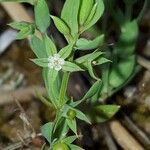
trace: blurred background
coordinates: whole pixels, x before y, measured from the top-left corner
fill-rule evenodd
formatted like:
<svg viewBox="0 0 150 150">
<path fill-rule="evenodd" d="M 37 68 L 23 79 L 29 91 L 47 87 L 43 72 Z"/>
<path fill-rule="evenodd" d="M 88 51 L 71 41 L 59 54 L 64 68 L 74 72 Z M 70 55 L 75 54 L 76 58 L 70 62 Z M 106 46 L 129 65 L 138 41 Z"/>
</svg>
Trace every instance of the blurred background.
<svg viewBox="0 0 150 150">
<path fill-rule="evenodd" d="M 0 150 L 14 150 L 18 149 L 29 150 L 39 150 L 44 142 L 40 132 L 40 126 L 49 121 L 54 119 L 55 113 L 52 109 L 48 108 L 41 103 L 37 96 L 35 91 L 40 91 L 41 94 L 46 95 L 44 85 L 41 74 L 41 69 L 32 63 L 29 59 L 35 57 L 29 46 L 28 40 L 16 41 L 15 39 L 16 35 L 16 31 L 10 28 L 7 24 L 13 21 L 32 21 L 34 17 L 32 6 L 27 4 L 9 3 L 0 3 Z M 150 9 L 148 9 L 139 25 L 140 31 L 136 47 L 137 61 L 142 67 L 141 71 L 139 71 L 130 83 L 124 87 L 118 92 L 106 100 L 106 103 L 112 103 L 121 105 L 121 110 L 110 120 L 104 123 L 90 126 L 79 121 L 79 132 L 83 135 L 81 139 L 75 142 L 87 150 L 150 150 Z M 68 89 L 68 93 L 76 99 L 78 99 L 86 92 L 90 85 L 89 78 L 86 74 L 73 73 L 71 76 Z M 102 19 L 93 30 L 84 34 L 87 37 L 96 37 L 100 29 L 107 30 L 107 43 L 115 43 L 118 33 L 117 28 L 113 22 L 109 17 L 106 11 Z M 65 46 L 66 42 L 61 34 L 56 29 L 52 22 L 48 32 L 48 33 L 52 35 L 56 42 L 59 48 Z M 51 14 L 59 16 L 64 2 L 63 0 L 49 0 L 48 2 Z M 143 4 L 143 0 L 137 0 L 133 10 L 133 17 L 137 15 L 142 8 Z M 120 1 L 116 4 L 123 9 L 125 5 Z"/>
</svg>

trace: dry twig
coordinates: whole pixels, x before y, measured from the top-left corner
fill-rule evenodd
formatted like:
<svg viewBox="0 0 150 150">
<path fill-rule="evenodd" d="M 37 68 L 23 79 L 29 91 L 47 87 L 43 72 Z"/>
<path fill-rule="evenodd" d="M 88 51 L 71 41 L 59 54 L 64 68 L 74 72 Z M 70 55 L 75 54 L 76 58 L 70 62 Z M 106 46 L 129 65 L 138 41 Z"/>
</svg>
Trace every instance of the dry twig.
<svg viewBox="0 0 150 150">
<path fill-rule="evenodd" d="M 23 21 L 32 22 L 32 19 L 28 14 L 22 5 L 18 3 L 12 2 L 2 2 L 1 4 L 2 6 L 13 20 L 16 21 Z"/>
<path fill-rule="evenodd" d="M 144 149 L 134 138 L 121 124 L 120 122 L 115 120 L 115 121 L 110 122 L 110 128 L 115 139 L 120 146 L 125 150 L 144 150 Z"/>
<path fill-rule="evenodd" d="M 150 149 L 150 140 L 147 135 L 134 124 L 134 123 L 127 115 L 123 114 L 124 117 L 122 121 L 124 125 L 125 125 L 128 130 L 130 130 L 130 132 L 132 132 L 136 137 L 146 148 L 146 149 Z"/>
<path fill-rule="evenodd" d="M 110 149 L 108 150 L 118 150 L 116 145 L 114 141 L 110 132 L 107 124 L 106 123 L 104 127 L 103 125 L 103 131 L 105 138 L 106 143 L 108 148 Z"/>
<path fill-rule="evenodd" d="M 145 68 L 149 70 L 150 70 L 150 61 L 141 56 L 138 56 L 137 59 L 138 63 Z"/>
</svg>

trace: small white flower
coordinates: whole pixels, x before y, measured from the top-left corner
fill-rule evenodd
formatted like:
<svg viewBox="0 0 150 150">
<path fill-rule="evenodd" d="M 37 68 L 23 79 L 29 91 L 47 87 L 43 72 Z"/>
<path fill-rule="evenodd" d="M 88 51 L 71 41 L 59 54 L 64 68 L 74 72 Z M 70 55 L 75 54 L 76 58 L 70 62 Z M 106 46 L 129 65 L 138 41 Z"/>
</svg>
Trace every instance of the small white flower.
<svg viewBox="0 0 150 150">
<path fill-rule="evenodd" d="M 65 62 L 63 58 L 61 58 L 59 54 L 54 54 L 54 56 L 49 56 L 48 61 L 48 67 L 51 69 L 55 69 L 57 71 L 61 70 L 63 65 L 64 65 Z"/>
</svg>

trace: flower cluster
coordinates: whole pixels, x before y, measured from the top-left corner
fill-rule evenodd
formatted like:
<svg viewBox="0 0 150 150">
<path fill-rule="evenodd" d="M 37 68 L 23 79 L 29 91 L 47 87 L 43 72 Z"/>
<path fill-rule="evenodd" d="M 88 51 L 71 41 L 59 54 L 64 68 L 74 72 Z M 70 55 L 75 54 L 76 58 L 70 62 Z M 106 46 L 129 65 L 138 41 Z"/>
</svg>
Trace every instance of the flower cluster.
<svg viewBox="0 0 150 150">
<path fill-rule="evenodd" d="M 59 54 L 54 54 L 53 56 L 49 56 L 48 61 L 48 67 L 51 69 L 55 69 L 57 71 L 61 70 L 63 65 L 65 64 L 65 62 L 63 58 L 61 58 Z"/>
</svg>

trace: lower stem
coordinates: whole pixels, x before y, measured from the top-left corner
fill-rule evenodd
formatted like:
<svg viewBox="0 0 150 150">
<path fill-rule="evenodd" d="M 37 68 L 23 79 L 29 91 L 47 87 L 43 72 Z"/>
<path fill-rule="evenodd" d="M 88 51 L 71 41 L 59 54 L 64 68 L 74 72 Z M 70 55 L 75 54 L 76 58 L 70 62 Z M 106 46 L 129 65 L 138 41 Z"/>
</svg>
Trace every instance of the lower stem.
<svg viewBox="0 0 150 150">
<path fill-rule="evenodd" d="M 70 76 L 70 72 L 64 72 L 62 81 L 60 91 L 59 97 L 60 105 L 60 109 L 66 102 L 65 98 L 68 85 L 69 78 Z M 74 57 L 74 51 L 73 53 L 69 59 L 67 60 L 72 61 Z M 79 35 L 75 38 L 77 39 L 74 39 L 73 43 L 74 41 L 74 45 L 75 44 L 77 40 Z"/>
<path fill-rule="evenodd" d="M 69 78 L 70 74 L 69 72 L 64 72 L 64 73 L 61 85 L 60 92 L 59 99 L 61 106 L 59 107 L 62 107 L 64 105 L 65 101 L 65 97 L 68 85 Z"/>
</svg>

